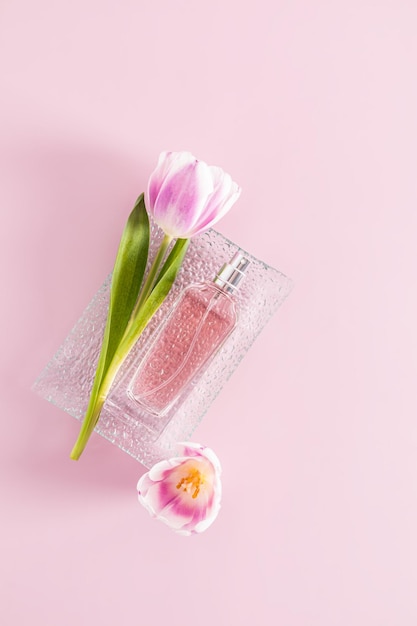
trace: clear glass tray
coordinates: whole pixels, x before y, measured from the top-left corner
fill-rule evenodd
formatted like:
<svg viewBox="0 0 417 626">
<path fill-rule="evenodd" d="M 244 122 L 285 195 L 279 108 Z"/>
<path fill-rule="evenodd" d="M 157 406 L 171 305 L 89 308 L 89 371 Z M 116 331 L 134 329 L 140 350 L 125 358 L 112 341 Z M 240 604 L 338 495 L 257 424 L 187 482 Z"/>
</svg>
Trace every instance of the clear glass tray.
<svg viewBox="0 0 417 626">
<path fill-rule="evenodd" d="M 134 347 L 119 374 L 105 404 L 95 431 L 148 467 L 171 453 L 177 442 L 189 440 L 194 430 L 259 333 L 290 292 L 293 283 L 286 276 L 251 255 L 212 229 L 192 240 L 182 267 L 171 292 Z M 249 258 L 250 265 L 238 291 L 239 321 L 236 328 L 199 378 L 193 382 L 185 398 L 174 406 L 162 424 L 158 418 L 148 415 L 127 395 L 126 390 L 149 343 L 151 336 L 163 321 L 181 292 L 189 284 L 212 280 L 219 268 L 239 250 Z M 81 421 L 87 406 L 101 344 L 108 306 L 110 279 L 109 275 L 55 355 L 40 374 L 33 388 L 38 394 Z M 158 247 L 161 237 L 160 231 L 152 225 L 150 259 Z"/>
</svg>

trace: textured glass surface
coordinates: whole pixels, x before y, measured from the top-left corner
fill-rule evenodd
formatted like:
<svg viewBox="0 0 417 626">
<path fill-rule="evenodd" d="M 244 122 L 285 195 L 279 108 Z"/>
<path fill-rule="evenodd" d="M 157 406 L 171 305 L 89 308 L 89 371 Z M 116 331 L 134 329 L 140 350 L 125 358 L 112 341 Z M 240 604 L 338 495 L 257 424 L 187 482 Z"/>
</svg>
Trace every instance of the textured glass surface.
<svg viewBox="0 0 417 626">
<path fill-rule="evenodd" d="M 121 370 L 109 395 L 96 428 L 97 432 L 148 467 L 171 453 L 178 441 L 188 440 L 208 408 L 266 323 L 282 303 L 291 290 L 291 281 L 286 276 L 243 251 L 250 263 L 237 295 L 238 321 L 236 327 L 199 377 L 191 382 L 192 389 L 169 410 L 167 424 L 144 410 L 128 395 L 127 390 L 151 342 L 152 334 L 157 331 L 184 289 L 192 284 L 212 280 L 220 267 L 241 249 L 213 229 L 192 240 L 183 265 L 171 292 L 134 347 Z M 108 277 L 52 359 L 40 375 L 33 389 L 46 399 L 78 419 L 82 419 L 87 406 L 100 348 L 107 313 L 110 281 Z M 153 225 L 151 259 L 160 242 L 161 234 Z"/>
</svg>

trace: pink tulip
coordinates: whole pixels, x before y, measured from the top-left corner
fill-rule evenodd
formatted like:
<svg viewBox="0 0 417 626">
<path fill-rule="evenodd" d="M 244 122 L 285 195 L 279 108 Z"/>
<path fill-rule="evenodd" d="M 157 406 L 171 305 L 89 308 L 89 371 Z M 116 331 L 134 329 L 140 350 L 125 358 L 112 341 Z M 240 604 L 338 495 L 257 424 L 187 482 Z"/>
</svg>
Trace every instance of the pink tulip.
<svg viewBox="0 0 417 626">
<path fill-rule="evenodd" d="M 180 456 L 159 462 L 148 472 L 141 477 L 137 485 L 139 500 L 152 516 L 162 521 L 180 534 L 189 535 L 202 532 L 212 524 L 220 510 L 221 490 L 220 474 L 221 470 L 219 460 L 211 449 L 192 443 L 179 444 Z"/>
<path fill-rule="evenodd" d="M 241 190 L 231 177 L 220 168 L 215 166 L 209 166 L 205 163 L 198 160 L 189 152 L 162 152 L 159 158 L 158 165 L 150 177 L 145 198 L 145 203 L 148 211 L 160 228 L 169 236 L 173 238 L 189 238 L 208 229 L 226 214 L 239 197 Z"/>
</svg>

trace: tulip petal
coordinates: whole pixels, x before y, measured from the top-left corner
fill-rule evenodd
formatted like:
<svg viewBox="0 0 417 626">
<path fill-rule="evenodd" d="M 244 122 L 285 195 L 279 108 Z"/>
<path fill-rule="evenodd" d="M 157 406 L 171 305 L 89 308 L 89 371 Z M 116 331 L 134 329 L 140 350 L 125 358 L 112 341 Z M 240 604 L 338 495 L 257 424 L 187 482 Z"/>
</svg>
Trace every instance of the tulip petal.
<svg viewBox="0 0 417 626">
<path fill-rule="evenodd" d="M 220 499 L 211 497 L 207 494 L 204 494 L 206 501 L 201 503 L 200 507 L 195 509 L 192 519 L 188 523 L 184 525 L 183 529 L 196 533 L 202 532 L 212 524 L 216 518 L 220 509 Z"/>
<path fill-rule="evenodd" d="M 195 159 L 191 153 L 183 151 L 184 152 L 162 152 L 159 157 L 158 164 L 156 168 L 151 175 L 148 184 L 147 192 L 145 196 L 146 205 L 148 209 L 153 208 L 160 190 L 166 178 L 170 172 L 180 171 L 187 164 L 193 163 Z"/>
<path fill-rule="evenodd" d="M 173 237 L 188 238 L 193 229 L 193 225 L 205 206 L 207 196 L 212 192 L 213 188 L 212 178 L 205 164 L 196 161 L 185 165 L 180 169 L 170 170 L 167 175 L 155 201 L 153 209 L 153 216 L 157 224 L 163 229 L 165 233 Z"/>
<path fill-rule="evenodd" d="M 180 497 L 176 497 L 167 504 L 161 512 L 159 516 L 160 520 L 164 522 L 174 530 L 181 529 L 188 526 L 192 521 L 194 513 L 193 509 L 189 507 L 184 507 Z"/>
<path fill-rule="evenodd" d="M 194 457 L 192 456 L 198 457 L 205 451 L 211 450 L 199 444 L 192 442 L 180 442 L 177 446 L 178 452 L 178 456 L 185 457 Z M 206 452 L 203 453 L 206 455 Z"/>
<path fill-rule="evenodd" d="M 210 170 L 212 177 L 214 189 L 212 194 L 208 197 L 207 202 L 200 217 L 198 228 L 194 234 L 196 235 L 217 223 L 230 209 L 240 196 L 241 190 L 237 184 L 232 179 L 229 174 L 225 173 L 221 168 L 211 165 Z"/>
<path fill-rule="evenodd" d="M 166 478 L 172 468 L 178 466 L 182 461 L 186 460 L 185 458 L 177 457 L 174 459 L 170 459 L 162 461 L 154 465 L 148 472 L 149 476 L 152 481 L 158 481 L 162 480 Z M 187 455 L 181 455 L 184 457 Z"/>
</svg>

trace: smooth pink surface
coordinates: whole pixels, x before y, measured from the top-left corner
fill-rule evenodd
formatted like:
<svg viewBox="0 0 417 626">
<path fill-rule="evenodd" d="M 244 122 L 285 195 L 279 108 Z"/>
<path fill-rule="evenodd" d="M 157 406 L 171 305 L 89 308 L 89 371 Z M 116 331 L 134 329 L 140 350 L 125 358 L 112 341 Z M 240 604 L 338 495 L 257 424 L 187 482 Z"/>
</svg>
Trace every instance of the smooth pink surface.
<svg viewBox="0 0 417 626">
<path fill-rule="evenodd" d="M 231 625 L 340 626 L 414 626 L 417 622 L 417 308 L 416 303 L 417 167 L 417 5 L 414 0 L 193 1 L 4 1 L 0 8 L 1 117 L 1 379 L 2 452 L 1 622 L 8 625 L 70 626 L 81 624 Z M 218 226 L 222 233 L 295 279 L 293 294 L 255 344 L 196 432 L 195 439 L 215 449 L 223 464 L 224 505 L 216 523 L 203 535 L 184 539 L 150 518 L 137 502 L 136 483 L 144 468 L 96 435 L 79 463 L 68 460 L 79 423 L 31 393 L 29 387 L 111 268 L 123 224 L 163 149 L 189 150 L 207 162 L 221 165 L 244 188 L 239 202 Z"/>
</svg>

